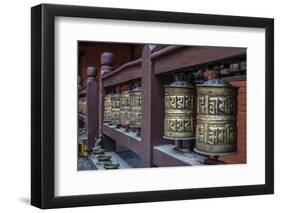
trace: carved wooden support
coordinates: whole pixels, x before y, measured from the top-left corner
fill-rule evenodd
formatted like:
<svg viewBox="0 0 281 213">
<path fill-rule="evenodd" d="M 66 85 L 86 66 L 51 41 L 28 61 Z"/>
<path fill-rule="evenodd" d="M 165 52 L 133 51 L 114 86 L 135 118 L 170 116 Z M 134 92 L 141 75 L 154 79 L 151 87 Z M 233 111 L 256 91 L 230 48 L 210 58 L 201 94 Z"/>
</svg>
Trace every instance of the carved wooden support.
<svg viewBox="0 0 281 213">
<path fill-rule="evenodd" d="M 88 147 L 91 148 L 94 146 L 95 142 L 95 137 L 98 137 L 98 130 L 99 122 L 98 118 L 99 112 L 98 106 L 99 98 L 98 100 L 99 95 L 97 78 L 97 71 L 95 67 L 88 67 L 87 70 L 87 92 L 86 96 L 87 100 L 87 118 L 86 122 L 88 135 Z"/>
<path fill-rule="evenodd" d="M 103 78 L 102 80 L 103 75 L 107 74 L 111 72 L 113 68 L 112 66 L 113 64 L 113 60 L 114 56 L 113 53 L 109 52 L 105 52 L 101 54 L 101 65 L 99 79 L 99 105 L 98 107 L 100 112 L 98 116 L 99 123 L 98 130 L 99 135 L 102 135 L 103 133 L 103 113 L 104 102 L 105 90 L 103 86 Z"/>
<path fill-rule="evenodd" d="M 153 147 L 152 143 L 161 140 L 162 136 L 160 133 L 161 124 L 159 124 L 159 119 L 156 117 L 161 118 L 161 112 L 163 115 L 163 111 L 158 107 L 161 105 L 159 101 L 162 97 L 161 86 L 159 79 L 153 74 L 153 65 L 151 59 L 151 50 L 149 45 L 145 45 L 142 55 L 143 62 L 142 65 L 142 84 L 143 90 L 142 113 L 142 119 L 141 140 L 143 144 L 144 148 L 143 158 L 141 163 L 143 167 L 148 167 L 152 166 L 152 147 Z"/>
<path fill-rule="evenodd" d="M 113 67 L 112 68 L 113 62 L 113 53 L 109 52 L 104 52 L 103 54 L 102 52 L 101 59 L 101 75 L 104 75 L 112 71 Z"/>
</svg>

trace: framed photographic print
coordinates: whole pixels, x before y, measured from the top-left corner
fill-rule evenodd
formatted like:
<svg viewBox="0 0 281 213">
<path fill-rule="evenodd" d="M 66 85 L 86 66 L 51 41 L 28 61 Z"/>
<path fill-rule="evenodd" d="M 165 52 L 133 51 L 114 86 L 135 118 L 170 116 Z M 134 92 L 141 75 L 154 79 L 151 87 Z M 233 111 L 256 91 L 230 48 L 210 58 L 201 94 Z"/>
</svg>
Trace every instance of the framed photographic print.
<svg viewBox="0 0 281 213">
<path fill-rule="evenodd" d="M 191 199 L 266 194 L 274 193 L 274 19 L 261 18 L 122 9 L 43 4 L 31 8 L 32 74 L 32 109 L 31 204 L 41 208 L 51 208 Z"/>
</svg>

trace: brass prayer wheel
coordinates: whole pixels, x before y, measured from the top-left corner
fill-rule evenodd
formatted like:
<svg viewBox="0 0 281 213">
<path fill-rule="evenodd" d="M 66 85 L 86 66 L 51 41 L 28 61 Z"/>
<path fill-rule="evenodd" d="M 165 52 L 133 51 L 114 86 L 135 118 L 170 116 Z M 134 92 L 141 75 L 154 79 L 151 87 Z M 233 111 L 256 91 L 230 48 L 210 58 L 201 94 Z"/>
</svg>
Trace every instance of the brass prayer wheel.
<svg viewBox="0 0 281 213">
<path fill-rule="evenodd" d="M 135 128 L 141 128 L 142 109 L 142 97 L 143 91 L 141 87 L 138 87 L 130 91 L 130 118 L 129 123 L 130 127 Z"/>
<path fill-rule="evenodd" d="M 105 96 L 104 99 L 104 122 L 107 123 L 111 122 L 111 100 L 112 94 L 109 94 Z"/>
<path fill-rule="evenodd" d="M 120 94 L 112 94 L 111 99 L 111 123 L 117 125 L 121 124 L 120 123 Z"/>
<path fill-rule="evenodd" d="M 164 86 L 165 100 L 165 107 L 164 130 L 164 138 L 172 140 L 187 140 L 195 138 L 195 126 L 196 106 L 195 108 L 196 101 L 195 88 L 190 84 L 185 81 L 180 80 L 176 80 L 176 81 L 169 85 Z"/>
<path fill-rule="evenodd" d="M 240 71 L 245 71 L 246 69 L 246 61 L 242 61 L 241 63 L 240 61 Z"/>
<path fill-rule="evenodd" d="M 225 65 L 222 65 L 218 68 L 220 68 L 219 74 L 222 75 L 230 75 L 231 74 L 230 69 L 229 67 Z"/>
<path fill-rule="evenodd" d="M 240 71 L 240 63 L 233 63 L 229 65 L 229 71 L 233 73 L 236 73 Z"/>
<path fill-rule="evenodd" d="M 88 155 L 88 148 L 87 144 L 81 143 L 79 143 L 79 153 L 80 157 L 87 157 Z"/>
<path fill-rule="evenodd" d="M 78 105 L 78 107 L 79 113 L 86 114 L 87 105 L 85 96 L 84 98 L 79 98 Z"/>
<path fill-rule="evenodd" d="M 195 151 L 202 154 L 213 156 L 218 156 L 232 153 L 236 152 L 237 136 L 236 118 L 237 106 L 237 89 L 229 83 L 219 79 L 215 79 L 207 81 L 203 84 L 197 85 L 197 115 L 196 138 Z"/>
<path fill-rule="evenodd" d="M 120 124 L 126 126 L 128 126 L 130 122 L 130 94 L 130 90 L 126 90 L 126 91 L 121 92 L 120 99 Z"/>
</svg>

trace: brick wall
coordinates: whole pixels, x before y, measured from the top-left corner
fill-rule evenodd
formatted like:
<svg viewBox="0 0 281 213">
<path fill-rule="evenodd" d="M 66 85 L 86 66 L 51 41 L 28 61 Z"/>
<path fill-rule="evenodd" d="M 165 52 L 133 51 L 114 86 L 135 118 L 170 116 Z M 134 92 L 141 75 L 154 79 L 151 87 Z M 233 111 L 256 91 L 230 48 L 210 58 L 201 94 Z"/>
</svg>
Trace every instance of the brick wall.
<svg viewBox="0 0 281 213">
<path fill-rule="evenodd" d="M 230 156 L 220 157 L 219 159 L 227 163 L 246 163 L 246 80 L 243 80 L 239 81 L 229 81 L 233 86 L 238 87 L 238 91 L 237 104 L 238 105 L 237 112 L 237 147 L 238 151 L 237 154 L 229 155 Z"/>
</svg>

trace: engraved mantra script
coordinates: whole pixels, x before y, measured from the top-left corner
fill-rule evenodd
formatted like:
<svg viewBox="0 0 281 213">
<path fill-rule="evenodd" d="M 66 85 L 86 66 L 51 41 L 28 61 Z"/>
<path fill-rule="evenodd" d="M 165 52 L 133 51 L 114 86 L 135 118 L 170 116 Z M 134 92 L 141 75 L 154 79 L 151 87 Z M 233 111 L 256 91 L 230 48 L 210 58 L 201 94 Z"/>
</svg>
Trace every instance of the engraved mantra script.
<svg viewBox="0 0 281 213">
<path fill-rule="evenodd" d="M 118 99 L 116 99 L 112 101 L 112 108 L 119 108 L 120 106 L 120 100 Z"/>
<path fill-rule="evenodd" d="M 120 111 L 120 119 L 123 123 L 128 121 L 130 117 L 130 112 L 126 111 Z"/>
<path fill-rule="evenodd" d="M 130 120 L 136 122 L 140 122 L 141 120 L 142 114 L 140 113 L 135 112 L 133 113 L 132 113 L 128 116 L 132 116 L 130 118 Z"/>
<path fill-rule="evenodd" d="M 104 111 L 104 119 L 106 120 L 110 120 L 111 116 L 111 111 Z"/>
<path fill-rule="evenodd" d="M 222 126 L 210 125 L 206 127 L 203 125 L 198 125 L 197 128 L 197 134 L 196 132 L 197 138 L 197 142 L 205 143 L 213 145 L 214 144 L 234 144 L 236 140 L 236 129 L 233 125 L 229 124 L 228 125 Z M 207 131 L 206 136 L 205 134 L 205 127 Z"/>
<path fill-rule="evenodd" d="M 201 95 L 199 95 L 197 99 L 197 111 L 198 113 L 209 114 L 235 114 L 236 112 L 236 98 L 231 96 L 209 97 L 211 96 L 205 95 L 207 96 Z"/>
<path fill-rule="evenodd" d="M 120 117 L 120 115 L 119 111 L 115 112 L 111 112 L 111 117 L 113 121 L 119 121 Z"/>
<path fill-rule="evenodd" d="M 194 96 L 187 95 L 183 95 L 169 96 L 166 95 L 165 97 L 165 101 L 166 105 L 165 108 L 167 109 L 171 109 L 188 110 L 192 110 L 193 108 L 193 101 Z"/>
<path fill-rule="evenodd" d="M 119 105 L 124 106 L 130 106 L 130 98 L 124 97 L 125 98 L 121 98 L 121 104 Z"/>
<path fill-rule="evenodd" d="M 110 98 L 106 98 L 104 103 L 105 107 L 109 107 L 107 108 L 111 107 L 111 102 Z"/>
<path fill-rule="evenodd" d="M 166 126 L 168 131 L 177 132 L 193 132 L 193 123 L 192 119 L 194 118 L 190 117 L 192 118 L 182 119 L 166 119 L 167 126 L 166 124 Z"/>
<path fill-rule="evenodd" d="M 142 97 L 140 96 L 133 96 L 131 102 L 131 106 L 135 107 L 140 106 L 142 106 Z"/>
</svg>

